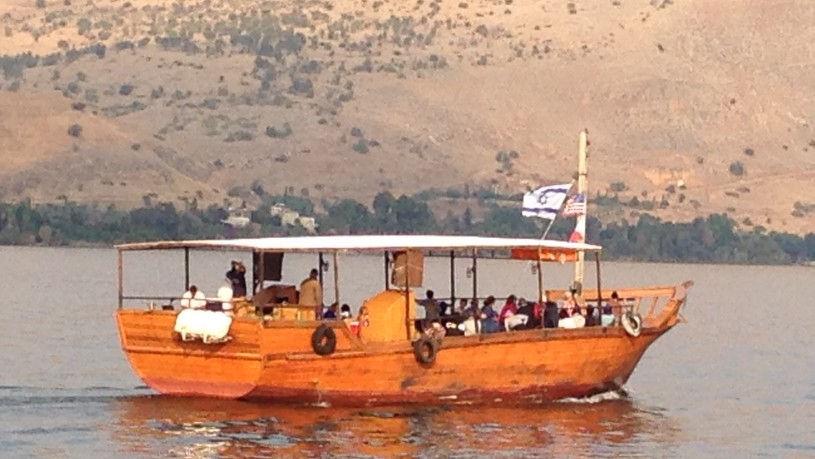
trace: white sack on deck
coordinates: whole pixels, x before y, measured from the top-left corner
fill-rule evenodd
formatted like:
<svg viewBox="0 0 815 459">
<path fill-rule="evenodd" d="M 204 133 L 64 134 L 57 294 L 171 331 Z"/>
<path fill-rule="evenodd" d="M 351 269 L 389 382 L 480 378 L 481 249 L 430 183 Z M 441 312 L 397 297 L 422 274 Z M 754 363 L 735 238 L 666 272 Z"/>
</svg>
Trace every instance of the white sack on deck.
<svg viewBox="0 0 815 459">
<path fill-rule="evenodd" d="M 193 339 L 200 338 L 205 343 L 210 343 L 224 341 L 227 337 L 233 319 L 224 313 L 212 311 L 191 309 L 185 309 L 178 314 L 175 322 L 174 331 L 178 332 L 181 336 L 183 341 L 188 341 Z"/>
</svg>

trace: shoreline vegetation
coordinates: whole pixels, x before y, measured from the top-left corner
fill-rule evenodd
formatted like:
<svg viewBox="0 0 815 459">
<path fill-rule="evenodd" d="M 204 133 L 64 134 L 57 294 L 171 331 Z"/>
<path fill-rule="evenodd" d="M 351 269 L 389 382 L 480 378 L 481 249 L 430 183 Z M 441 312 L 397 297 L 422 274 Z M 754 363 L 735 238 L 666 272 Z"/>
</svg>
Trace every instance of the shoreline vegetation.
<svg viewBox="0 0 815 459">
<path fill-rule="evenodd" d="M 299 224 L 284 224 L 280 216 L 273 214 L 272 207 L 279 203 L 302 216 L 314 218 L 318 234 L 463 234 L 540 238 L 544 221 L 522 217 L 518 208 L 489 203 L 479 219 L 468 206 L 459 216 L 450 211 L 442 219 L 435 215 L 421 195 L 396 197 L 388 192 L 380 192 L 369 206 L 351 199 L 320 203 L 321 211 L 306 197 L 287 195 L 280 196 L 264 195 L 257 209 L 243 211 L 247 225 L 239 229 L 224 222 L 236 213 L 216 204 L 200 209 L 195 201 L 186 203 L 184 209 L 177 209 L 173 203 L 162 202 L 128 210 L 64 201 L 60 203 L 33 204 L 29 201 L 0 204 L 0 245 L 95 247 L 109 247 L 116 243 L 159 240 L 307 235 L 308 231 Z M 636 222 L 604 221 L 590 216 L 587 223 L 587 240 L 602 245 L 606 260 L 630 261 L 748 264 L 792 264 L 809 265 L 815 263 L 815 232 L 804 236 L 773 231 L 757 226 L 748 231 L 739 228 L 735 221 L 724 214 L 714 214 L 681 223 L 663 221 L 647 213 L 641 213 Z M 558 218 L 546 238 L 566 240 L 573 226 L 573 219 Z"/>
</svg>

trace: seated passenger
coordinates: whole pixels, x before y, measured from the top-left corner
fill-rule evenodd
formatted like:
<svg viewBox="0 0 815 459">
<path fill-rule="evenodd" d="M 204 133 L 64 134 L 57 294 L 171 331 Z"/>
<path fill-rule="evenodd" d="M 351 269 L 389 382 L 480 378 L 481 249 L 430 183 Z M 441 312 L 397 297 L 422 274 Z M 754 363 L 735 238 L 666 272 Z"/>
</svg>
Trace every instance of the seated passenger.
<svg viewBox="0 0 815 459">
<path fill-rule="evenodd" d="M 462 322 L 458 325 L 458 329 L 462 332 L 464 336 L 473 336 L 479 334 L 478 320 L 480 313 L 477 299 L 474 299 L 469 302 L 469 306 L 465 307 L 462 313 Z"/>
<path fill-rule="evenodd" d="M 357 324 L 356 331 L 357 336 L 361 338 L 365 336 L 365 331 L 370 325 L 369 313 L 367 306 L 363 305 L 360 309 L 357 317 L 356 324 Z"/>
<path fill-rule="evenodd" d="M 536 328 L 540 327 L 541 323 L 541 319 L 542 313 L 540 304 L 531 302 L 525 302 L 525 304 L 519 304 L 518 315 L 524 315 L 528 318 L 526 323 L 523 328 L 528 329 Z"/>
<path fill-rule="evenodd" d="M 496 299 L 492 296 L 489 296 L 485 301 L 480 314 L 481 321 L 480 324 L 482 333 L 492 333 L 499 332 L 501 328 L 498 321 L 498 315 L 493 308 Z"/>
<path fill-rule="evenodd" d="M 463 314 L 465 310 L 466 310 L 468 306 L 468 302 L 467 299 L 463 298 L 461 300 L 460 298 L 458 305 L 453 307 L 452 315 L 453 314 Z"/>
<path fill-rule="evenodd" d="M 560 313 L 557 302 L 551 300 L 551 294 L 547 293 L 544 298 L 543 324 L 544 328 L 557 328 L 560 317 Z"/>
<path fill-rule="evenodd" d="M 528 302 L 522 298 L 518 302 L 518 308 L 515 314 L 509 315 L 504 318 L 504 326 L 506 331 L 525 329 L 530 317 L 530 314 L 523 314 L 520 312 L 521 308 L 528 309 Z"/>
<path fill-rule="evenodd" d="M 180 302 L 182 308 L 199 309 L 203 309 L 206 305 L 205 296 L 202 291 L 198 290 L 197 286 L 194 285 L 190 286 L 188 291 L 184 293 Z"/>
<path fill-rule="evenodd" d="M 446 335 L 446 331 L 445 327 L 438 322 L 433 322 L 429 328 L 424 331 L 425 336 L 433 340 L 437 340 L 439 341 L 443 339 Z"/>
<path fill-rule="evenodd" d="M 340 309 L 340 318 L 345 319 L 350 319 L 351 317 L 351 310 L 349 305 L 347 304 L 343 304 Z"/>
<path fill-rule="evenodd" d="M 615 323 L 616 319 L 615 311 L 621 311 L 621 304 L 619 300 L 619 296 L 617 292 L 613 291 L 611 295 L 611 298 L 605 305 L 602 309 L 601 324 L 603 326 L 611 326 Z"/>
<path fill-rule="evenodd" d="M 330 306 L 327 311 L 322 315 L 323 319 L 333 320 L 337 319 L 338 309 L 339 309 L 339 305 L 336 301 L 330 305 Z"/>
<path fill-rule="evenodd" d="M 561 317 L 558 323 L 558 328 L 567 328 L 571 329 L 576 328 L 582 328 L 585 324 L 585 317 L 580 312 L 580 308 L 575 298 L 574 291 L 564 293 L 564 304 L 560 316 Z"/>
<path fill-rule="evenodd" d="M 450 306 L 447 302 L 443 301 L 442 301 L 438 303 L 439 311 L 439 316 L 441 317 L 448 316 L 450 313 Z"/>
<path fill-rule="evenodd" d="M 478 301 L 477 299 L 472 299 L 467 307 L 462 311 L 466 316 L 470 316 L 475 317 L 479 316 L 480 312 Z"/>
<path fill-rule="evenodd" d="M 516 303 L 516 296 L 512 293 L 507 299 L 499 314 L 499 324 L 501 327 L 505 327 L 505 320 L 509 317 L 518 313 L 518 307 Z"/>
</svg>

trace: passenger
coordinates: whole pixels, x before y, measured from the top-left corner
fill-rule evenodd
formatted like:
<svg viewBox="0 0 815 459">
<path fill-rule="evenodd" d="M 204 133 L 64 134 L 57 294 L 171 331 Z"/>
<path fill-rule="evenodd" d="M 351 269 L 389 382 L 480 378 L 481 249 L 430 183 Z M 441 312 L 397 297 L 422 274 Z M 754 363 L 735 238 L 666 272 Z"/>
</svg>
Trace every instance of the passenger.
<svg viewBox="0 0 815 459">
<path fill-rule="evenodd" d="M 602 310 L 601 323 L 602 326 L 613 326 L 616 320 L 615 310 L 621 312 L 622 306 L 619 300 L 618 292 L 613 291 L 611 295 L 611 299 L 606 303 Z"/>
<path fill-rule="evenodd" d="M 576 299 L 575 291 L 571 291 L 564 294 L 564 305 L 560 316 L 561 318 L 558 323 L 558 328 L 567 328 L 571 329 L 584 327 L 586 322 L 585 318 L 581 313 L 581 308 L 578 302 L 583 300 L 580 298 Z M 563 317 L 565 311 L 566 317 Z"/>
<path fill-rule="evenodd" d="M 205 295 L 202 291 L 198 290 L 197 286 L 194 285 L 190 286 L 188 291 L 184 293 L 180 302 L 182 308 L 198 309 L 202 309 L 206 307 Z"/>
<path fill-rule="evenodd" d="M 467 316 L 475 317 L 479 316 L 480 312 L 479 308 L 478 301 L 477 299 L 471 299 L 468 307 L 464 309 L 463 313 Z"/>
<path fill-rule="evenodd" d="M 351 310 L 349 305 L 347 304 L 343 304 L 340 309 L 340 317 L 343 319 L 350 319 L 351 317 Z"/>
<path fill-rule="evenodd" d="M 477 299 L 473 299 L 469 301 L 469 305 L 462 310 L 462 322 L 458 325 L 458 329 L 462 332 L 464 336 L 473 336 L 479 334 L 478 320 L 480 313 Z M 461 301 L 466 304 L 468 302 L 464 299 Z"/>
<path fill-rule="evenodd" d="M 576 306 L 575 312 L 580 315 L 584 317 L 588 317 L 588 306 L 586 301 L 583 297 L 581 293 L 575 292 L 573 296 Z"/>
<path fill-rule="evenodd" d="M 433 322 L 429 328 L 424 331 L 425 336 L 433 340 L 441 341 L 445 337 L 447 332 L 445 328 L 441 323 L 437 322 Z"/>
<path fill-rule="evenodd" d="M 439 315 L 440 317 L 444 317 L 450 315 L 451 313 L 450 309 L 451 309 L 449 304 L 444 301 L 442 301 L 438 303 L 439 309 Z"/>
<path fill-rule="evenodd" d="M 425 328 L 429 327 L 430 324 L 434 322 L 438 322 L 440 318 L 439 307 L 437 302 L 434 297 L 434 292 L 431 290 L 426 290 L 426 299 L 421 301 L 420 305 L 424 307 L 425 311 Z"/>
<path fill-rule="evenodd" d="M 481 333 L 494 333 L 501 330 L 498 320 L 498 315 L 493 308 L 496 299 L 492 296 L 489 296 L 485 301 L 480 313 L 481 323 Z"/>
<path fill-rule="evenodd" d="M 247 292 L 246 281 L 245 274 L 246 276 L 246 268 L 240 260 L 231 260 L 231 269 L 226 274 L 226 278 L 229 279 L 231 287 L 234 297 L 245 297 Z"/>
<path fill-rule="evenodd" d="M 367 306 L 363 305 L 360 309 L 356 320 L 357 324 L 357 336 L 361 338 L 365 335 L 364 330 L 370 326 L 370 321 L 369 314 Z"/>
<path fill-rule="evenodd" d="M 615 316 L 620 316 L 622 313 L 623 304 L 621 302 L 617 291 L 612 291 L 611 298 L 607 304 L 606 308 L 603 313 L 606 314 L 611 314 Z"/>
<path fill-rule="evenodd" d="M 334 302 L 323 315 L 323 319 L 328 319 L 333 320 L 337 319 L 337 315 L 339 307 L 339 304 L 336 302 Z"/>
<path fill-rule="evenodd" d="M 459 300 L 458 306 L 454 306 L 453 313 L 454 314 L 464 314 L 465 310 L 467 309 L 468 303 L 467 299 L 463 298 Z"/>
<path fill-rule="evenodd" d="M 516 313 L 505 317 L 504 320 L 504 326 L 506 331 L 525 329 L 530 318 L 530 314 L 524 314 L 520 312 L 521 308 L 528 309 L 529 305 L 525 299 L 522 298 L 518 300 L 518 307 Z"/>
<path fill-rule="evenodd" d="M 541 309 L 540 304 L 531 302 L 519 301 L 518 315 L 523 315 L 527 317 L 527 322 L 523 328 L 528 329 L 540 327 L 541 321 Z"/>
<path fill-rule="evenodd" d="M 543 324 L 544 328 L 557 328 L 560 314 L 558 306 L 556 302 L 551 300 L 551 293 L 547 292 L 544 298 Z"/>
<path fill-rule="evenodd" d="M 319 271 L 313 268 L 310 272 L 309 277 L 302 281 L 300 285 L 300 289 L 299 306 L 309 306 L 314 308 L 315 316 L 316 321 L 320 319 L 323 307 L 322 288 L 319 279 Z"/>
<path fill-rule="evenodd" d="M 576 308 L 576 303 L 574 299 L 574 291 L 565 291 L 563 298 L 563 304 L 560 309 L 559 318 L 562 319 L 569 318 L 573 316 L 575 312 Z"/>
<path fill-rule="evenodd" d="M 505 321 L 507 318 L 517 314 L 518 310 L 518 306 L 516 303 L 516 296 L 512 293 L 507 299 L 499 315 L 499 324 L 501 327 L 505 327 Z"/>
<path fill-rule="evenodd" d="M 470 305 L 463 311 L 464 319 L 459 326 L 459 330 L 463 332 L 464 336 L 473 336 L 479 334 L 479 322 L 480 312 L 478 306 L 478 300 L 474 299 L 470 301 Z"/>
<path fill-rule="evenodd" d="M 220 306 L 220 310 L 230 316 L 234 315 L 233 314 L 233 305 L 231 301 L 234 293 L 231 287 L 231 279 L 225 279 L 225 284 L 218 289 L 217 294 L 217 298 L 221 301 Z"/>
</svg>

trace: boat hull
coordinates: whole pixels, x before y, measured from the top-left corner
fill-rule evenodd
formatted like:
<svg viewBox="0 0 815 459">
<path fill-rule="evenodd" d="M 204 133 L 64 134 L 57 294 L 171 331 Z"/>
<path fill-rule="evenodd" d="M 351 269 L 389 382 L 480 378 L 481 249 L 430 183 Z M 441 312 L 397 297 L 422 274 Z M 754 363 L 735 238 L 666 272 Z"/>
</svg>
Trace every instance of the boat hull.
<svg viewBox="0 0 815 459">
<path fill-rule="evenodd" d="M 233 339 L 226 344 L 208 345 L 198 342 L 183 342 L 171 331 L 175 316 L 173 312 L 120 310 L 117 317 L 123 347 L 133 368 L 148 386 L 160 394 L 270 400 L 285 402 L 358 406 L 406 404 L 499 403 L 538 403 L 569 397 L 582 397 L 620 388 L 625 384 L 647 348 L 676 321 L 644 328 L 640 337 L 629 336 L 620 328 L 591 327 L 575 330 L 541 329 L 468 337 L 446 337 L 433 365 L 418 364 L 409 342 L 362 344 L 339 323 L 333 325 L 338 337 L 337 351 L 329 356 L 318 356 L 311 350 L 310 337 L 318 322 L 265 323 L 251 319 L 236 319 L 230 332 Z"/>
</svg>

